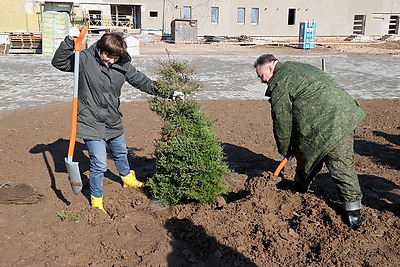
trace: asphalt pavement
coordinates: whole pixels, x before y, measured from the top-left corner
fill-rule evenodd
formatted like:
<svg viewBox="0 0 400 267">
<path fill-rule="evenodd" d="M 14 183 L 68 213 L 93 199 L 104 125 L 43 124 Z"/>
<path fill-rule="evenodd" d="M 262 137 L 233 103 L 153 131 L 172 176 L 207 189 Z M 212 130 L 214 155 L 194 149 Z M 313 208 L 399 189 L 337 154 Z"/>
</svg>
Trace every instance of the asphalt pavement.
<svg viewBox="0 0 400 267">
<path fill-rule="evenodd" d="M 50 65 L 52 55 L 32 54 L 2 54 L 0 58 L 0 111 L 7 111 L 59 102 L 71 101 L 73 86 L 73 74 L 59 71 Z M 297 61 L 311 64 L 321 68 L 324 59 L 325 70 L 356 99 L 396 98 L 400 97 L 400 57 L 392 55 L 353 55 L 283 55 L 277 56 L 280 61 Z M 195 95 L 195 99 L 265 99 L 264 93 L 266 86 L 261 84 L 255 73 L 253 64 L 257 56 L 253 55 L 180 55 L 175 58 L 184 61 L 194 68 L 196 78 L 203 83 L 204 89 Z M 158 59 L 167 59 L 167 56 L 158 56 L 142 55 L 133 57 L 132 63 L 141 71 L 154 79 L 159 68 Z M 123 90 L 121 101 L 133 101 L 147 99 L 148 95 L 125 83 Z"/>
</svg>

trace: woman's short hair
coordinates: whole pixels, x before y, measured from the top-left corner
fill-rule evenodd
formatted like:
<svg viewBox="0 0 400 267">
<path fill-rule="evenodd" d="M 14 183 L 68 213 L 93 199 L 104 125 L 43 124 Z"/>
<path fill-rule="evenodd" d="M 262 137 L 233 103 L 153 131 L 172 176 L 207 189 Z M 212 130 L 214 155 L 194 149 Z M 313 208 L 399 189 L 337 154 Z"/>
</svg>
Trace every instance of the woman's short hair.
<svg viewBox="0 0 400 267">
<path fill-rule="evenodd" d="M 122 56 L 126 54 L 127 52 L 127 45 L 121 33 L 107 33 L 102 36 L 98 42 L 98 47 L 100 51 L 100 52 L 104 52 L 110 55 L 115 56 Z"/>
</svg>

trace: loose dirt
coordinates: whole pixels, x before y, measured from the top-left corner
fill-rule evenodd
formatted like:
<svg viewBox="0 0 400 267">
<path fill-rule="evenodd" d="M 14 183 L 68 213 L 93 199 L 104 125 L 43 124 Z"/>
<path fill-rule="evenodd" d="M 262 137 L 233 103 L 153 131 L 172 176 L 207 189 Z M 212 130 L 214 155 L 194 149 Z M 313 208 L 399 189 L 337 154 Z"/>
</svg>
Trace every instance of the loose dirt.
<svg viewBox="0 0 400 267">
<path fill-rule="evenodd" d="M 104 181 L 105 203 L 109 216 L 89 206 L 89 192 L 86 185 L 81 195 L 74 195 L 69 185 L 64 160 L 68 145 L 68 123 L 69 103 L 53 104 L 42 107 L 0 113 L 2 143 L 1 148 L 2 155 L 0 181 L 22 182 L 31 184 L 45 197 L 37 203 L 29 205 L 0 205 L 0 246 L 3 266 L 36 266 L 57 265 L 86 266 L 272 266 L 277 265 L 362 266 L 395 266 L 399 265 L 400 199 L 399 155 L 400 145 L 400 119 L 399 108 L 400 100 L 359 100 L 367 116 L 356 132 L 355 147 L 355 162 L 364 194 L 363 205 L 364 225 L 357 231 L 350 230 L 341 220 L 337 192 L 325 169 L 318 176 L 309 193 L 302 195 L 279 189 L 281 179 L 271 175 L 279 160 L 272 133 L 268 101 L 201 101 L 203 110 L 214 121 L 213 128 L 223 144 L 232 173 L 224 179 L 230 190 L 218 203 L 209 205 L 191 204 L 162 207 L 152 202 L 147 190 L 123 189 L 112 161 L 109 162 L 109 170 Z M 153 140 L 158 138 L 161 125 L 159 118 L 149 110 L 146 100 L 122 104 L 131 165 L 136 171 L 140 180 L 144 181 L 154 173 Z M 78 142 L 75 160 L 79 161 L 85 182 L 88 172 L 88 156 L 82 142 Z M 292 179 L 295 164 L 292 160 L 283 172 L 283 178 Z M 79 221 L 62 220 L 55 213 L 64 210 Z"/>
<path fill-rule="evenodd" d="M 86 149 L 82 141 L 78 140 L 74 160 L 79 162 L 85 184 L 82 194 L 74 195 L 69 185 L 64 160 L 68 148 L 70 103 L 61 103 L 0 113 L 1 158 L 0 165 L 0 182 L 30 183 L 43 197 L 35 204 L 0 204 L 0 236 L 1 266 L 400 266 L 400 219 L 400 153 L 400 99 L 358 100 L 367 115 L 355 134 L 355 165 L 364 195 L 362 213 L 364 220 L 363 226 L 357 231 L 350 230 L 341 220 L 341 208 L 335 186 L 324 167 L 307 194 L 292 193 L 281 188 L 281 182 L 294 176 L 295 160 L 289 162 L 279 178 L 272 175 L 280 160 L 273 137 L 269 102 L 265 100 L 219 100 L 201 101 L 202 110 L 213 120 L 213 129 L 223 145 L 231 173 L 224 178 L 229 190 L 217 203 L 202 205 L 194 203 L 163 207 L 152 201 L 147 189 L 123 188 L 114 165 L 110 159 L 104 183 L 104 204 L 109 216 L 90 206 L 87 182 L 89 163 Z M 153 175 L 155 166 L 153 141 L 160 136 L 161 122 L 157 115 L 150 111 L 146 100 L 122 104 L 130 164 L 142 182 Z"/>
</svg>

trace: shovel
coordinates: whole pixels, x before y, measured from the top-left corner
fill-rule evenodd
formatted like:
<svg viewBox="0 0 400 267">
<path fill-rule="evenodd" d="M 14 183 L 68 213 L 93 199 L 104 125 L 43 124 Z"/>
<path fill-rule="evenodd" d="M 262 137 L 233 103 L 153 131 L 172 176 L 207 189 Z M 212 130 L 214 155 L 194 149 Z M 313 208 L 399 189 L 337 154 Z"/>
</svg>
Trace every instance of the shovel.
<svg viewBox="0 0 400 267">
<path fill-rule="evenodd" d="M 287 155 L 287 157 L 286 155 L 276 169 L 274 173 L 274 176 L 278 176 L 281 171 L 285 165 L 291 158 L 292 157 L 291 155 Z"/>
<path fill-rule="evenodd" d="M 71 126 L 70 139 L 67 158 L 66 156 L 65 160 L 66 166 L 72 190 L 76 196 L 78 194 L 81 192 L 83 186 L 79 169 L 78 162 L 73 162 L 73 156 L 75 147 L 77 126 L 78 99 L 78 90 L 79 68 L 79 54 L 81 50 L 81 46 L 83 39 L 87 32 L 88 28 L 84 26 L 81 30 L 79 37 L 75 38 L 74 39 L 75 62 L 74 65 L 74 79 L 73 94 L 72 107 Z"/>
</svg>

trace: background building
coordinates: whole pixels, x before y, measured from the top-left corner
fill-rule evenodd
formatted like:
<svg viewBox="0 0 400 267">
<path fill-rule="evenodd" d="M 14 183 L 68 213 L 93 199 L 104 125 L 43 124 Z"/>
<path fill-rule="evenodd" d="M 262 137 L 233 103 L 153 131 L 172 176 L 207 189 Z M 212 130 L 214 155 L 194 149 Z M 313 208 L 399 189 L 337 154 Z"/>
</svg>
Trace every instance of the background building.
<svg viewBox="0 0 400 267">
<path fill-rule="evenodd" d="M 400 0 L 338 0 L 332 1 L 312 0 L 281 0 L 277 1 L 253 0 L 244 1 L 232 0 L 126 0 L 0 0 L 0 32 L 43 32 L 43 13 L 51 11 L 65 12 L 70 16 L 71 24 L 87 24 L 92 32 L 107 30 L 117 28 L 132 34 L 146 33 L 168 39 L 178 26 L 182 28 L 182 24 L 172 23 L 176 20 L 187 20 L 191 27 L 196 27 L 195 35 L 200 39 L 211 36 L 224 37 L 232 37 L 243 36 L 264 39 L 274 39 L 297 38 L 299 34 L 299 26 L 302 21 L 317 21 L 316 38 L 329 37 L 343 37 L 356 36 L 362 39 L 376 39 L 399 35 Z"/>
</svg>

